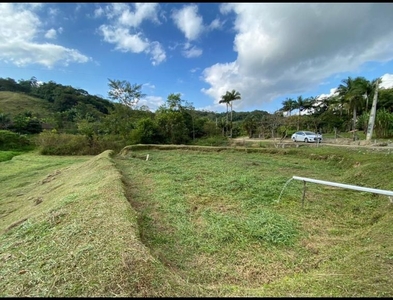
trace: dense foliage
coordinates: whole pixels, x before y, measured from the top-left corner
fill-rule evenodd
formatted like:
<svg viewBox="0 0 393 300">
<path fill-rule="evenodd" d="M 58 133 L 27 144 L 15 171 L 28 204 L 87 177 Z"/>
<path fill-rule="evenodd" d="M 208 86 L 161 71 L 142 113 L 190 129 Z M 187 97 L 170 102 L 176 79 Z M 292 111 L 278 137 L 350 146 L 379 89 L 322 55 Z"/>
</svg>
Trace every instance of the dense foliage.
<svg viewBox="0 0 393 300">
<path fill-rule="evenodd" d="M 233 100 L 241 101 L 241 93 L 235 90 L 226 91 L 219 103 L 226 103 L 227 110 L 223 113 L 196 110 L 193 104 L 181 99 L 180 94 L 169 94 L 165 103 L 154 112 L 145 106 L 138 106 L 139 99 L 145 96 L 141 91 L 142 85 L 128 83 L 127 81 L 109 80 L 109 100 L 97 95 L 91 95 L 85 90 L 52 82 L 40 83 L 33 76 L 30 80 L 16 80 L 9 78 L 0 78 L 0 92 L 11 92 L 39 99 L 47 104 L 49 116 L 43 117 L 31 111 L 28 106 L 18 109 L 18 113 L 11 114 L 8 108 L 0 103 L 0 129 L 22 134 L 36 135 L 49 130 L 54 137 L 50 141 L 60 139 L 59 134 L 81 135 L 89 146 L 105 139 L 122 141 L 126 144 L 146 143 L 157 144 L 199 144 L 203 141 L 242 136 L 266 138 L 281 138 L 290 136 L 295 130 L 306 129 L 324 133 L 358 131 L 366 133 L 377 80 L 371 82 L 362 77 L 344 79 L 333 96 L 322 98 L 314 97 L 304 98 L 300 95 L 296 100 L 288 98 L 284 101 L 281 109 L 272 114 L 262 110 L 256 110 L 249 112 L 237 112 L 232 109 Z M 393 136 L 393 89 L 379 89 L 374 128 L 374 137 L 379 138 L 389 138 Z M 11 104 L 17 106 L 17 101 Z M 35 139 L 41 141 L 48 139 Z"/>
</svg>

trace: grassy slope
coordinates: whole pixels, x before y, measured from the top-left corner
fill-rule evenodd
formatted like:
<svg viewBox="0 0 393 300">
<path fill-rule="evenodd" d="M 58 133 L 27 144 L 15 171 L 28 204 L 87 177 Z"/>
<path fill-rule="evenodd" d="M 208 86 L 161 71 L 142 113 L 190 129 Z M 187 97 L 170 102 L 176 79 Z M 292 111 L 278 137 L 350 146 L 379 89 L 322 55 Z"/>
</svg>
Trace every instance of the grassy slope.
<svg viewBox="0 0 393 300">
<path fill-rule="evenodd" d="M 34 97 L 26 95 L 22 93 L 9 92 L 5 91 L 0 91 L 0 112 L 8 114 L 9 113 L 12 117 L 18 114 L 23 112 L 28 111 L 32 112 L 34 116 L 41 118 L 46 118 L 51 116 L 52 114 L 50 111 L 50 104 L 48 101 Z"/>
<path fill-rule="evenodd" d="M 178 277 L 171 274 L 156 260 L 150 255 L 149 251 L 139 240 L 135 214 L 124 196 L 121 178 L 110 157 L 111 152 L 107 151 L 89 159 L 85 157 L 45 157 L 32 154 L 16 156 L 10 161 L 1 163 L 0 197 L 1 217 L 0 229 L 2 233 L 0 237 L 0 296 L 143 296 L 182 295 L 198 295 L 198 291 L 190 287 L 182 288 L 183 284 Z"/>
</svg>

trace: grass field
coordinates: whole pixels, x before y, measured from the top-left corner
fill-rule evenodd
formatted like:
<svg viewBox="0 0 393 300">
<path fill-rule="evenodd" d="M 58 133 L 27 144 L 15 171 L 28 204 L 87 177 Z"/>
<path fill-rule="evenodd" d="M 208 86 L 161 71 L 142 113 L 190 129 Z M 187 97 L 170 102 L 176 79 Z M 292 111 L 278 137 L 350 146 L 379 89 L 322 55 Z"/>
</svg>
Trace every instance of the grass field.
<svg viewBox="0 0 393 300">
<path fill-rule="evenodd" d="M 351 297 L 393 296 L 393 288 L 390 281 L 393 268 L 393 206 L 387 196 L 307 183 L 304 204 L 302 206 L 303 182 L 292 180 L 293 176 L 305 177 L 393 191 L 392 154 L 384 152 L 328 147 L 241 149 L 183 147 L 179 149 L 172 147 L 135 146 L 126 148 L 119 154 L 107 151 L 97 156 L 85 157 L 47 157 L 31 153 L 18 155 L 11 160 L 1 162 L 0 185 L 0 296 L 199 296 L 320 297 L 324 296 Z"/>
</svg>

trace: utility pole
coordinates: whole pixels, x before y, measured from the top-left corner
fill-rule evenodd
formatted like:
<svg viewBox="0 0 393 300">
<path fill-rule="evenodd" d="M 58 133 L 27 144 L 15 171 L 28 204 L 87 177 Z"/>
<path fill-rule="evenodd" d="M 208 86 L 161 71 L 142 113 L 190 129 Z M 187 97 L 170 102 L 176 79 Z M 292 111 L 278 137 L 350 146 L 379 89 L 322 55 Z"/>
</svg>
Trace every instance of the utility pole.
<svg viewBox="0 0 393 300">
<path fill-rule="evenodd" d="M 376 81 L 376 86 L 374 95 L 373 100 L 372 106 L 370 114 L 368 126 L 367 130 L 366 141 L 370 141 L 372 137 L 375 120 L 376 113 L 376 109 L 378 96 L 378 91 L 380 79 L 378 78 Z"/>
</svg>

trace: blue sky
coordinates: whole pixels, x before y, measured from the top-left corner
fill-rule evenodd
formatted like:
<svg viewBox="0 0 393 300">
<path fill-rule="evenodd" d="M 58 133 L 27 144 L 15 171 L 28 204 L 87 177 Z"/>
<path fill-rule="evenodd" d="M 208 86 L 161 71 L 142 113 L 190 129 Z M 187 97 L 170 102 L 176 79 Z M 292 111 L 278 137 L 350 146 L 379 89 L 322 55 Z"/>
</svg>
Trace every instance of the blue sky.
<svg viewBox="0 0 393 300">
<path fill-rule="evenodd" d="M 146 105 L 153 111 L 163 104 L 170 93 L 180 93 L 182 99 L 193 104 L 196 109 L 218 112 L 226 112 L 226 105 L 218 103 L 223 94 L 234 89 L 241 94 L 242 99 L 233 103 L 233 110 L 238 111 L 264 110 L 272 113 L 281 108 L 283 100 L 291 98 L 329 95 L 345 78 L 361 76 L 371 80 L 381 77 L 383 81 L 381 87 L 393 87 L 393 3 L 181 3 L 32 3 L 28 4 L 0 3 L 0 77 L 18 80 L 36 77 L 38 81 L 47 82 L 51 80 L 63 85 L 68 85 L 86 90 L 89 94 L 98 95 L 108 99 L 108 80 L 125 80 L 133 84 L 141 84 L 145 98 L 139 101 L 138 105 Z"/>
</svg>

